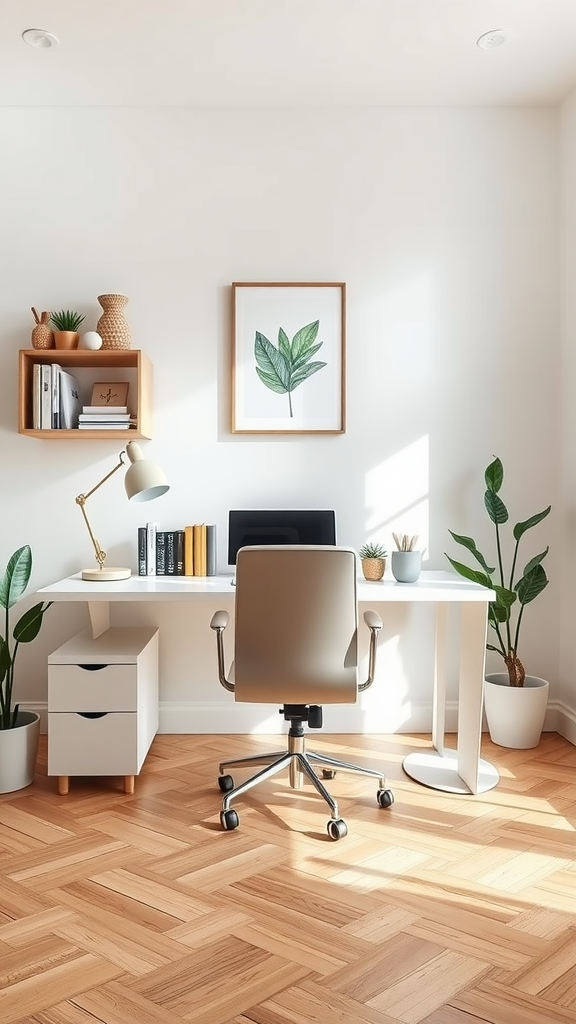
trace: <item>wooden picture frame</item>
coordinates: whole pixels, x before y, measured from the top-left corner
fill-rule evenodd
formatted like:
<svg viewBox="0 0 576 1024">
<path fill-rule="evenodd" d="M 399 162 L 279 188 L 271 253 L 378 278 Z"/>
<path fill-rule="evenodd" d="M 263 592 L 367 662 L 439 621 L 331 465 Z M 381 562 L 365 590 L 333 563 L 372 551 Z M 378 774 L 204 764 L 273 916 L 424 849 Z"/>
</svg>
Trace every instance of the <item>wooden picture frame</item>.
<svg viewBox="0 0 576 1024">
<path fill-rule="evenodd" d="M 346 287 L 342 282 L 258 283 L 234 282 L 232 289 L 232 433 L 261 434 L 336 434 L 345 432 L 345 333 Z"/>
<path fill-rule="evenodd" d="M 101 406 L 104 408 L 113 408 L 127 405 L 127 399 L 129 387 L 129 382 L 116 382 L 108 381 L 94 383 L 91 398 L 90 405 L 95 406 Z"/>
</svg>

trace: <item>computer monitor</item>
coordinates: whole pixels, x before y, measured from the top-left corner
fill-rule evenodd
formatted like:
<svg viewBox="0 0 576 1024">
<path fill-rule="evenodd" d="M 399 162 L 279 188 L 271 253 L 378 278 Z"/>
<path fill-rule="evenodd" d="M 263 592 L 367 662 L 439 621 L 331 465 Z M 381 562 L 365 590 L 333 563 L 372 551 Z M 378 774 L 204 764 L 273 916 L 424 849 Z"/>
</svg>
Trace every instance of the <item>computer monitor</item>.
<svg viewBox="0 0 576 1024">
<path fill-rule="evenodd" d="M 282 545 L 287 544 L 310 545 L 336 545 L 335 510 L 309 509 L 307 510 L 230 510 L 228 526 L 228 563 L 235 566 L 237 553 L 240 547 L 254 545 Z"/>
</svg>

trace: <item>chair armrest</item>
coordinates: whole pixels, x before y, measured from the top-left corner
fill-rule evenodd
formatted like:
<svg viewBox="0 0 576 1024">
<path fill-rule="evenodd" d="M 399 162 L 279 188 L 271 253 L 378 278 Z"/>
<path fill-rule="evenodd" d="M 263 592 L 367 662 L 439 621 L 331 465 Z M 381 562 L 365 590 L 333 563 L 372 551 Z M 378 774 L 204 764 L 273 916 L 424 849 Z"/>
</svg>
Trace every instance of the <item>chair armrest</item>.
<svg viewBox="0 0 576 1024">
<path fill-rule="evenodd" d="M 363 616 L 365 624 L 367 625 L 369 629 L 380 630 L 383 626 L 381 618 L 377 613 L 372 610 L 365 611 Z"/>
<path fill-rule="evenodd" d="M 379 631 L 382 629 L 383 624 L 380 616 L 372 610 L 368 610 L 364 612 L 363 619 L 370 632 L 369 658 L 368 675 L 366 681 L 358 686 L 358 691 L 361 692 L 370 687 L 374 679 L 376 667 L 377 639 Z"/>
<path fill-rule="evenodd" d="M 229 613 L 223 610 L 219 610 L 214 613 L 210 623 L 210 628 L 214 630 L 223 630 L 229 625 Z"/>
<path fill-rule="evenodd" d="M 234 692 L 234 683 L 226 677 L 225 668 L 223 633 L 229 622 L 229 613 L 224 610 L 219 610 L 214 613 L 210 623 L 210 628 L 216 632 L 218 667 L 218 671 L 219 681 L 223 688 L 230 692 Z"/>
</svg>

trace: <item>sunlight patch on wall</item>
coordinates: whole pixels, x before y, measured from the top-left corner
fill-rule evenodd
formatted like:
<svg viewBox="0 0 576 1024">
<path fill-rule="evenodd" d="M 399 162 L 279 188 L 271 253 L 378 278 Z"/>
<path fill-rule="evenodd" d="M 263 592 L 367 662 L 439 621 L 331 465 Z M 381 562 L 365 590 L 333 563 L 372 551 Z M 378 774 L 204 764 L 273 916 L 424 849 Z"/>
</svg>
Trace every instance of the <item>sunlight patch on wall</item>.
<svg viewBox="0 0 576 1024">
<path fill-rule="evenodd" d="M 366 474 L 365 504 L 367 509 L 366 534 L 368 539 L 380 539 L 391 551 L 394 545 L 392 534 L 408 534 L 419 538 L 417 546 L 422 550 L 428 548 L 429 530 L 429 439 L 427 434 L 385 460 Z"/>
</svg>

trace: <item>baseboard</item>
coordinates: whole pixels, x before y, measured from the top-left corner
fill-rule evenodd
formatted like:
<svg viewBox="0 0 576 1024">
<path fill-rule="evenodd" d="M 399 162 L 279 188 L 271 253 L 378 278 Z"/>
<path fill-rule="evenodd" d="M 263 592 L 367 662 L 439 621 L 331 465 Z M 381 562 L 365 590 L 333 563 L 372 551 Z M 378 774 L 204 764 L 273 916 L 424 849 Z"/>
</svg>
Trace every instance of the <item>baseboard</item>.
<svg viewBox="0 0 576 1024">
<path fill-rule="evenodd" d="M 237 704 L 231 699 L 230 703 L 180 703 L 162 702 L 159 707 L 159 734 L 283 734 L 287 730 L 284 719 L 272 705 Z M 407 734 L 430 733 L 432 728 L 432 705 L 427 703 L 420 705 L 411 704 L 409 716 L 399 721 L 395 712 L 346 706 L 329 706 L 324 708 L 324 727 L 328 732 L 346 734 Z M 553 701 L 547 708 L 544 731 L 556 731 L 576 747 L 576 712 L 562 703 Z M 22 702 L 21 708 L 40 713 L 42 734 L 47 732 L 47 703 Z M 457 733 L 458 708 L 456 701 L 448 704 L 446 711 L 446 733 Z"/>
</svg>

